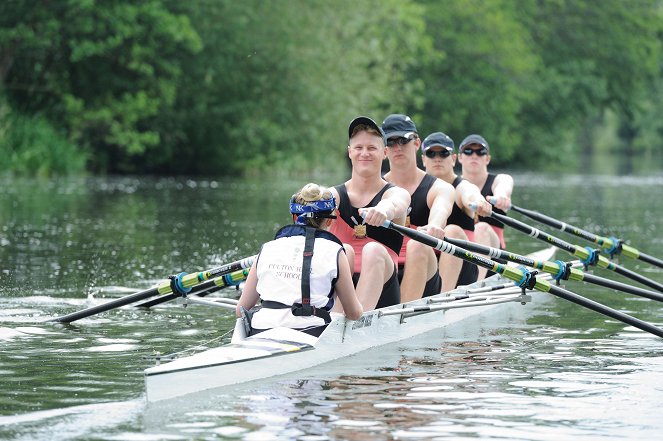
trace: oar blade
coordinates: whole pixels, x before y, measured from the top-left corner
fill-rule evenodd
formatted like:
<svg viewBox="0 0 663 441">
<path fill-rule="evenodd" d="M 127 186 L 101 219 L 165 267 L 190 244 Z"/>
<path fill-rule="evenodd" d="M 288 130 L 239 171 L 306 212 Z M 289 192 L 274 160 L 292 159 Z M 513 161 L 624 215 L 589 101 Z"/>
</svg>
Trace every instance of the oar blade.
<svg viewBox="0 0 663 441">
<path fill-rule="evenodd" d="M 61 323 L 70 323 L 74 321 L 117 308 L 155 296 L 159 294 L 159 287 L 154 287 L 146 290 L 106 302 L 102 304 L 91 307 L 50 320 Z"/>
<path fill-rule="evenodd" d="M 225 276 L 239 269 L 249 268 L 257 256 L 252 256 L 205 271 L 188 274 L 182 273 L 176 277 L 176 282 L 173 286 L 173 280 L 163 282 L 157 286 L 133 294 L 79 311 L 50 320 L 62 323 L 68 323 L 116 308 L 147 299 L 157 295 L 172 295 L 166 300 L 170 300 L 182 295 L 180 292 L 173 296 L 174 292 L 183 289 L 187 292 L 195 287 L 213 278 Z"/>
</svg>

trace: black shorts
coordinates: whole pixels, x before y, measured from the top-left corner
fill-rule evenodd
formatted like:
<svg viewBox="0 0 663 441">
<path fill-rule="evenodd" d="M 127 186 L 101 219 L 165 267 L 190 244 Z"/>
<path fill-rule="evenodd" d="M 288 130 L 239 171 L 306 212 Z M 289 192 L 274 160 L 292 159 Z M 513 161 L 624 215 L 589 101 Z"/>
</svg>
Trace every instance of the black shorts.
<svg viewBox="0 0 663 441">
<path fill-rule="evenodd" d="M 440 293 L 442 288 L 442 282 L 441 278 L 439 274 L 439 270 L 437 270 L 432 278 L 427 281 L 423 293 L 422 298 L 432 296 Z"/>
<path fill-rule="evenodd" d="M 399 304 L 400 302 L 400 285 L 398 281 L 398 272 L 396 267 L 395 267 L 392 275 L 389 279 L 383 286 L 381 295 L 379 300 L 376 306 L 376 309 Z"/>
<path fill-rule="evenodd" d="M 458 279 L 456 286 L 461 286 L 468 285 L 477 281 L 478 275 L 478 267 L 474 264 L 464 260 Z"/>
</svg>

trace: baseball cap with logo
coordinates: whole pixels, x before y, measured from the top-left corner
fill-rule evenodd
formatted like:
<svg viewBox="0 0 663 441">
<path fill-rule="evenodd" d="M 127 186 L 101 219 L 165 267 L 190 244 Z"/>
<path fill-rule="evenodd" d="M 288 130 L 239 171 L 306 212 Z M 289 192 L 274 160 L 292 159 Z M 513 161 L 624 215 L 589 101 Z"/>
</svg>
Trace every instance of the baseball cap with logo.
<svg viewBox="0 0 663 441">
<path fill-rule="evenodd" d="M 447 135 L 442 132 L 435 132 L 428 135 L 424 140 L 421 147 L 423 153 L 432 147 L 437 146 L 442 147 L 453 153 L 454 149 L 454 141 Z"/>
<path fill-rule="evenodd" d="M 393 138 L 410 138 L 414 135 L 417 135 L 417 129 L 415 124 L 409 116 L 401 114 L 391 114 L 382 122 L 382 129 L 388 139 Z"/>
</svg>

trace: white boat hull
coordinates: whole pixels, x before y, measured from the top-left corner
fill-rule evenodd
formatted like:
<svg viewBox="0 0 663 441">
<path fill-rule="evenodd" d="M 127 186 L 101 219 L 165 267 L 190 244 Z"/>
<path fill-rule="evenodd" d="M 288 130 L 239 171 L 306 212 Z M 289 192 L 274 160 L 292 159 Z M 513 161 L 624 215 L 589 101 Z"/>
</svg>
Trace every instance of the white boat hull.
<svg viewBox="0 0 663 441">
<path fill-rule="evenodd" d="M 491 279 L 446 293 L 387 308 L 366 312 L 356 321 L 347 320 L 341 315 L 336 315 L 319 338 L 287 328 L 275 328 L 247 338 L 243 338 L 243 326 L 239 318 L 232 343 L 167 363 L 146 369 L 145 376 L 147 399 L 151 402 L 165 400 L 192 393 L 276 376 L 307 369 L 375 347 L 392 343 L 434 330 L 447 327 L 495 308 L 506 303 L 527 302 L 530 296 L 523 296 L 516 287 L 489 292 L 465 299 L 443 302 L 454 295 L 483 284 L 492 285 L 508 282 L 497 276 Z M 428 312 L 415 313 L 411 308 L 449 308 Z M 540 260 L 548 260 L 551 255 L 536 256 Z M 411 312 L 407 314 L 400 313 L 404 308 Z"/>
</svg>

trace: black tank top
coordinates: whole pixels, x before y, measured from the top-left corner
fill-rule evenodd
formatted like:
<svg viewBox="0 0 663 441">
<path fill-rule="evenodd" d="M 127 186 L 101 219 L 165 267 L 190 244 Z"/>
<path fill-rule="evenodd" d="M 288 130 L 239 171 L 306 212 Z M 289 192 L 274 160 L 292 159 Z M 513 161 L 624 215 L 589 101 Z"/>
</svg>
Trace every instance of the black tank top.
<svg viewBox="0 0 663 441">
<path fill-rule="evenodd" d="M 474 231 L 474 219 L 468 216 L 461 208 L 458 204 L 454 202 L 452 211 L 451 215 L 447 218 L 447 224 L 451 224 L 456 225 L 465 230 L 470 231 Z M 463 180 L 460 176 L 456 176 L 452 184 L 455 189 Z"/>
<path fill-rule="evenodd" d="M 339 216 L 349 227 L 354 227 L 355 223 L 352 219 L 353 216 L 359 223 L 361 218 L 359 214 L 359 208 L 375 207 L 381 199 L 383 194 L 390 188 L 395 186 L 388 182 L 374 197 L 365 207 L 355 207 L 351 205 L 345 185 L 341 184 L 334 187 L 339 195 Z M 382 227 L 378 227 L 367 225 L 366 232 L 366 236 L 386 246 L 392 250 L 398 255 L 401 249 L 403 238 L 401 234 L 393 230 Z"/>
<path fill-rule="evenodd" d="M 423 226 L 428 224 L 430 209 L 427 204 L 427 196 L 430 189 L 438 179 L 432 175 L 426 174 L 415 191 L 411 196 L 410 210 L 409 215 L 410 224 L 414 226 Z"/>
<path fill-rule="evenodd" d="M 496 176 L 495 174 L 490 174 L 490 172 L 486 181 L 480 193 L 484 196 L 492 196 L 492 186 Z M 491 217 L 487 217 L 479 216 L 479 221 L 488 223 L 489 224 L 500 228 L 504 228 L 504 224 L 496 220 Z M 506 215 L 505 212 L 497 208 L 493 207 L 493 211 L 499 214 Z"/>
</svg>

